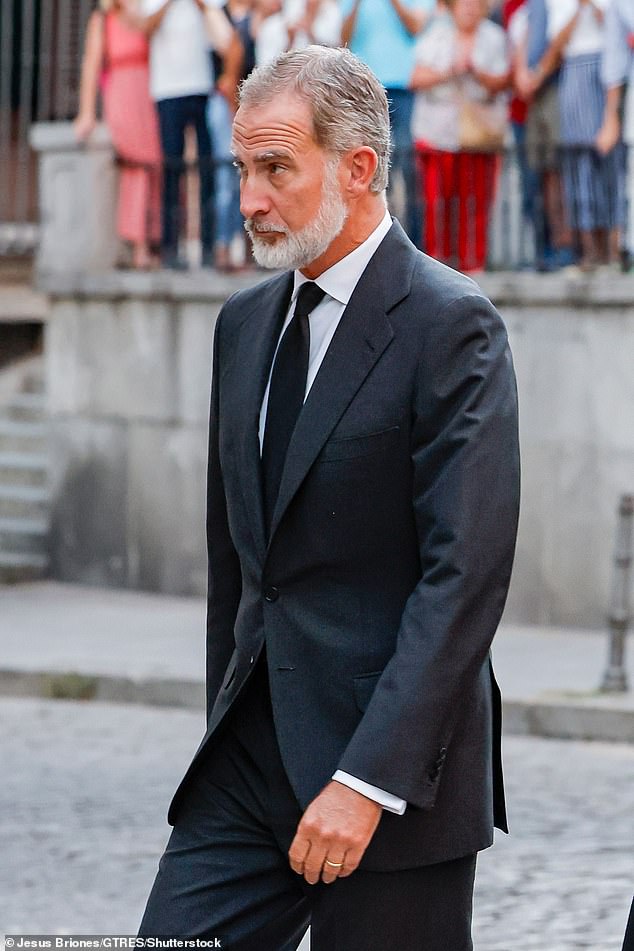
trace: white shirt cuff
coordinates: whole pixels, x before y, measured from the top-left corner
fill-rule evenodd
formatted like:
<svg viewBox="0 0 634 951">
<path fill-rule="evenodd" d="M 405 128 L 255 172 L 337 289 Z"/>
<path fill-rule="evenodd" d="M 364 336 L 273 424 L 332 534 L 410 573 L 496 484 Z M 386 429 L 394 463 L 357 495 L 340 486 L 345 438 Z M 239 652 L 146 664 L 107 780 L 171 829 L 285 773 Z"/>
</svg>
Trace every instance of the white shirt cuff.
<svg viewBox="0 0 634 951">
<path fill-rule="evenodd" d="M 376 802 L 386 810 L 399 815 L 403 815 L 406 809 L 407 801 L 357 778 L 341 770 L 337 770 L 332 778 L 336 781 L 348 786 L 366 797 Z"/>
</svg>

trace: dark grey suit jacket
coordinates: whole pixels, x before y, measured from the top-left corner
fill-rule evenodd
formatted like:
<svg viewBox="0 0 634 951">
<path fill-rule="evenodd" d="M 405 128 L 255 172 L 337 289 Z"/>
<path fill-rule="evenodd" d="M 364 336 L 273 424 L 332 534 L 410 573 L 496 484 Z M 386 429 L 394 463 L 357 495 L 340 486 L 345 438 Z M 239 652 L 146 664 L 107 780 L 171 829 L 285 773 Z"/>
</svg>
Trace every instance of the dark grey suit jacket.
<svg viewBox="0 0 634 951">
<path fill-rule="evenodd" d="M 283 761 L 300 805 L 304 808 L 339 768 L 408 801 L 404 817 L 384 813 L 362 867 L 387 870 L 445 861 L 489 846 L 494 824 L 506 828 L 500 757 L 500 703 L 488 652 L 506 599 L 515 543 L 519 489 L 516 388 L 505 328 L 495 309 L 472 281 L 417 251 L 395 222 L 357 285 L 305 403 L 290 444 L 269 540 L 264 535 L 257 422 L 273 355 L 290 296 L 293 275 L 280 276 L 231 297 L 219 316 L 215 338 L 210 431 L 208 506 L 209 580 L 208 639 L 208 730 L 171 806 L 170 820 L 228 711 L 242 690 L 265 641 L 275 724 Z"/>
</svg>

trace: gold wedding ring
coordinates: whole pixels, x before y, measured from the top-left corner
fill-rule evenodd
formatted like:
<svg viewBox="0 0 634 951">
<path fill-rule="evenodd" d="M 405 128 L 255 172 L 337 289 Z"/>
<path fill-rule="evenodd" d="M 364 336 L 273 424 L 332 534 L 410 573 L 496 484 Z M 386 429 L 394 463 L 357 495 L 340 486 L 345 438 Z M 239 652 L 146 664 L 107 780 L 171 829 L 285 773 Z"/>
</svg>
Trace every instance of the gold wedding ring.
<svg viewBox="0 0 634 951">
<path fill-rule="evenodd" d="M 325 863 L 326 864 L 334 868 L 342 868 L 344 864 L 343 862 L 341 863 L 335 863 L 327 859 L 326 858 Z"/>
</svg>

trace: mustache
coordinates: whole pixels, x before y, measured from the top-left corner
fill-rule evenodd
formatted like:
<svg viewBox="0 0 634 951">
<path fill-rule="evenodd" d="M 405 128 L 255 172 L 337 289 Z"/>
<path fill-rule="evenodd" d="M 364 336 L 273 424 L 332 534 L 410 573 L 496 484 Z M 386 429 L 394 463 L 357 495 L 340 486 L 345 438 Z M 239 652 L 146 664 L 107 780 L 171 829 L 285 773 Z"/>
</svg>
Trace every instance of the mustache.
<svg viewBox="0 0 634 951">
<path fill-rule="evenodd" d="M 244 227 L 250 236 L 256 236 L 260 234 L 273 233 L 288 234 L 288 228 L 282 225 L 278 225 L 268 222 L 252 218 L 250 218 L 245 220 Z"/>
</svg>

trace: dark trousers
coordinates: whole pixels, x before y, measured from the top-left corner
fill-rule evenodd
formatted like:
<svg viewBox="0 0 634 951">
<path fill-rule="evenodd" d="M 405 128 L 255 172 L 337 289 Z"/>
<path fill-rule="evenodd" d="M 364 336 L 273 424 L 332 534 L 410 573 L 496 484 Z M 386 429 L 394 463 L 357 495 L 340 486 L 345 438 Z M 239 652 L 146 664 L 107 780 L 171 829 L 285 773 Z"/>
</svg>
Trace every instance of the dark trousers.
<svg viewBox="0 0 634 951">
<path fill-rule="evenodd" d="M 221 940 L 224 951 L 289 951 L 296 948 L 311 923 L 311 951 L 471 951 L 471 908 L 476 859 L 474 854 L 438 865 L 393 872 L 358 871 L 331 884 L 309 885 L 291 870 L 286 856 L 302 813 L 283 768 L 275 733 L 264 665 L 260 663 L 225 732 L 198 773 L 178 815 L 151 892 L 139 932 L 140 936 L 193 937 Z"/>
<path fill-rule="evenodd" d="M 211 141 L 206 118 L 207 95 L 192 95 L 161 100 L 157 102 L 161 143 L 164 163 L 162 209 L 162 250 L 164 258 L 176 258 L 181 222 L 180 182 L 184 166 L 185 132 L 186 126 L 193 126 L 196 134 L 199 169 L 200 195 L 200 236 L 204 256 L 212 252 L 214 233 L 214 172 Z"/>
<path fill-rule="evenodd" d="M 402 224 L 410 239 L 417 247 L 421 248 L 421 224 L 423 212 L 417 180 L 417 173 L 411 133 L 411 124 L 414 96 L 412 90 L 389 87 L 387 91 L 389 106 L 390 124 L 393 150 L 391 165 L 391 173 L 401 171 L 405 193 L 405 212 Z"/>
</svg>

